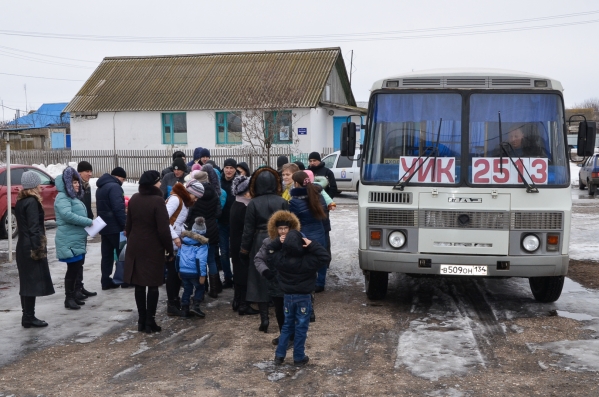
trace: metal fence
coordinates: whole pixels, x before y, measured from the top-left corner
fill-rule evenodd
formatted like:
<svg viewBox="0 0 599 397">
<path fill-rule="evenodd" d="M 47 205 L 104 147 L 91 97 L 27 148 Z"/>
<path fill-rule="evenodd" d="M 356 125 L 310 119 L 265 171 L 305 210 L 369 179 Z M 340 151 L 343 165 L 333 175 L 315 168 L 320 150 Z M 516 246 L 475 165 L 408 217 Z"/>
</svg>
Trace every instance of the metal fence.
<svg viewBox="0 0 599 397">
<path fill-rule="evenodd" d="M 111 172 L 115 167 L 119 166 L 125 169 L 129 180 L 136 181 L 144 171 L 152 169 L 160 171 L 172 164 L 172 150 L 50 150 L 11 150 L 11 163 L 28 165 L 37 164 L 66 164 L 73 162 L 88 161 L 93 167 L 96 176 Z M 258 154 L 252 153 L 251 148 L 243 147 L 230 149 L 210 149 L 211 158 L 217 165 L 221 166 L 226 158 L 234 158 L 237 162 L 246 161 L 251 171 L 266 164 L 266 154 Z M 308 153 L 295 153 L 287 147 L 275 147 L 270 150 L 270 165 L 276 168 L 276 161 L 279 156 L 286 156 L 292 161 L 302 161 L 307 167 L 308 163 Z M 6 163 L 6 151 L 1 151 L 0 156 L 0 162 Z M 321 155 L 323 156 L 332 152 L 332 148 L 323 148 Z M 188 162 L 192 159 L 193 153 L 186 153 Z"/>
</svg>

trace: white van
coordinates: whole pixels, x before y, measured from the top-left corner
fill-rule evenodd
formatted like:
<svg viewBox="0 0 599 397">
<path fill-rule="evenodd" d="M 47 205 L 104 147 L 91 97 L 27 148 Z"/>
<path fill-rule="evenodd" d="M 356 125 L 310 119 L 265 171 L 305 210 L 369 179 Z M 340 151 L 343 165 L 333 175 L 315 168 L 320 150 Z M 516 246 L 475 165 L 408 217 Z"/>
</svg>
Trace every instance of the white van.
<svg viewBox="0 0 599 397">
<path fill-rule="evenodd" d="M 360 149 L 356 149 L 355 157 L 351 158 L 340 155 L 340 151 L 333 152 L 322 159 L 326 167 L 330 169 L 335 175 L 338 191 L 358 191 L 360 176 L 360 169 L 362 161 L 361 153 Z"/>
</svg>

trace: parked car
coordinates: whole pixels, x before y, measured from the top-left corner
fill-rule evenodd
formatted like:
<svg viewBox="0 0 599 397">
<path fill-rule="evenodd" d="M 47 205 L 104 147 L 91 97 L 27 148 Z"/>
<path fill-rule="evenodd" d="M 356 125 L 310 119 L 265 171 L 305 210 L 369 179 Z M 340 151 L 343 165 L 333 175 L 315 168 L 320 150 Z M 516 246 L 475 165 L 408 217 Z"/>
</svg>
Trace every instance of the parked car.
<svg viewBox="0 0 599 397">
<path fill-rule="evenodd" d="M 53 178 L 45 172 L 35 167 L 27 165 L 11 165 L 10 171 L 11 173 L 11 206 L 12 210 L 10 223 L 7 216 L 7 179 L 6 166 L 0 167 L 0 238 L 8 238 L 9 224 L 12 231 L 12 236 L 16 237 L 18 233 L 16 218 L 14 215 L 14 209 L 19 191 L 22 190 L 21 179 L 24 172 L 31 171 L 38 173 L 41 180 L 40 191 L 41 189 L 42 204 L 45 216 L 45 220 L 55 220 L 54 203 L 57 192 Z"/>
<path fill-rule="evenodd" d="M 599 185 L 599 163 L 598 165 L 599 154 L 595 154 L 587 158 L 583 163 L 579 165 L 581 168 L 579 172 L 579 189 L 582 190 L 588 187 L 589 195 L 594 195 L 596 190 Z"/>
<path fill-rule="evenodd" d="M 330 169 L 334 173 L 337 184 L 338 191 L 358 191 L 359 187 L 360 173 L 360 169 L 362 162 L 362 158 L 360 154 L 360 149 L 356 149 L 356 154 L 352 157 L 341 156 L 339 151 L 333 152 L 322 159 L 326 167 Z"/>
</svg>

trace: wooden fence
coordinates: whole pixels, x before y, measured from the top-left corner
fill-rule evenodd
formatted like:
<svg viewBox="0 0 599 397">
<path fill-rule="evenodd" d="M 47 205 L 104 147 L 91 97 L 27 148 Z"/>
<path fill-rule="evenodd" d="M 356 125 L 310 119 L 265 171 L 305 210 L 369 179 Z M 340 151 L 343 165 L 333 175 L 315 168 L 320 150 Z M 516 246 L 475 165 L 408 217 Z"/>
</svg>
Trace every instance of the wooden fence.
<svg viewBox="0 0 599 397">
<path fill-rule="evenodd" d="M 115 167 L 119 166 L 125 169 L 129 180 L 134 181 L 138 180 L 144 171 L 153 169 L 160 171 L 172 164 L 172 150 L 52 150 L 48 151 L 42 150 L 12 150 L 11 155 L 11 164 L 39 164 L 66 164 L 73 162 L 88 161 L 93 167 L 95 177 L 111 172 Z M 265 165 L 267 156 L 253 153 L 250 148 L 242 147 L 231 149 L 210 149 L 211 158 L 217 165 L 221 166 L 226 158 L 233 158 L 238 162 L 245 161 L 252 171 L 260 166 Z M 292 161 L 302 161 L 307 167 L 308 163 L 308 153 L 294 153 L 287 147 L 276 147 L 271 149 L 270 156 L 270 165 L 276 168 L 276 161 L 279 156 L 285 155 Z M 6 163 L 6 151 L 1 151 L 0 156 L 0 162 Z M 323 148 L 321 155 L 323 156 L 331 152 L 332 148 Z M 187 153 L 187 161 L 191 161 L 193 153 Z"/>
</svg>

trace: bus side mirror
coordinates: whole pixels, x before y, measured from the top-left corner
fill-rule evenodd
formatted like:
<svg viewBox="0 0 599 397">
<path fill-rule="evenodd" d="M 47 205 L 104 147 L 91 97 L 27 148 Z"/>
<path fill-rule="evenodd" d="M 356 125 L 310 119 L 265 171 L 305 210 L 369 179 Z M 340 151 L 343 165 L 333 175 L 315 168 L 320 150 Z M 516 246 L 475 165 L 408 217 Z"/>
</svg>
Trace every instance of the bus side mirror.
<svg viewBox="0 0 599 397">
<path fill-rule="evenodd" d="M 351 122 L 349 123 L 343 123 L 342 127 L 341 148 L 341 156 L 352 157 L 355 155 L 356 139 L 356 123 Z"/>
<path fill-rule="evenodd" d="M 595 141 L 597 130 L 596 122 L 583 121 L 579 123 L 578 137 L 577 146 L 577 155 L 585 157 L 594 155 Z"/>
</svg>

